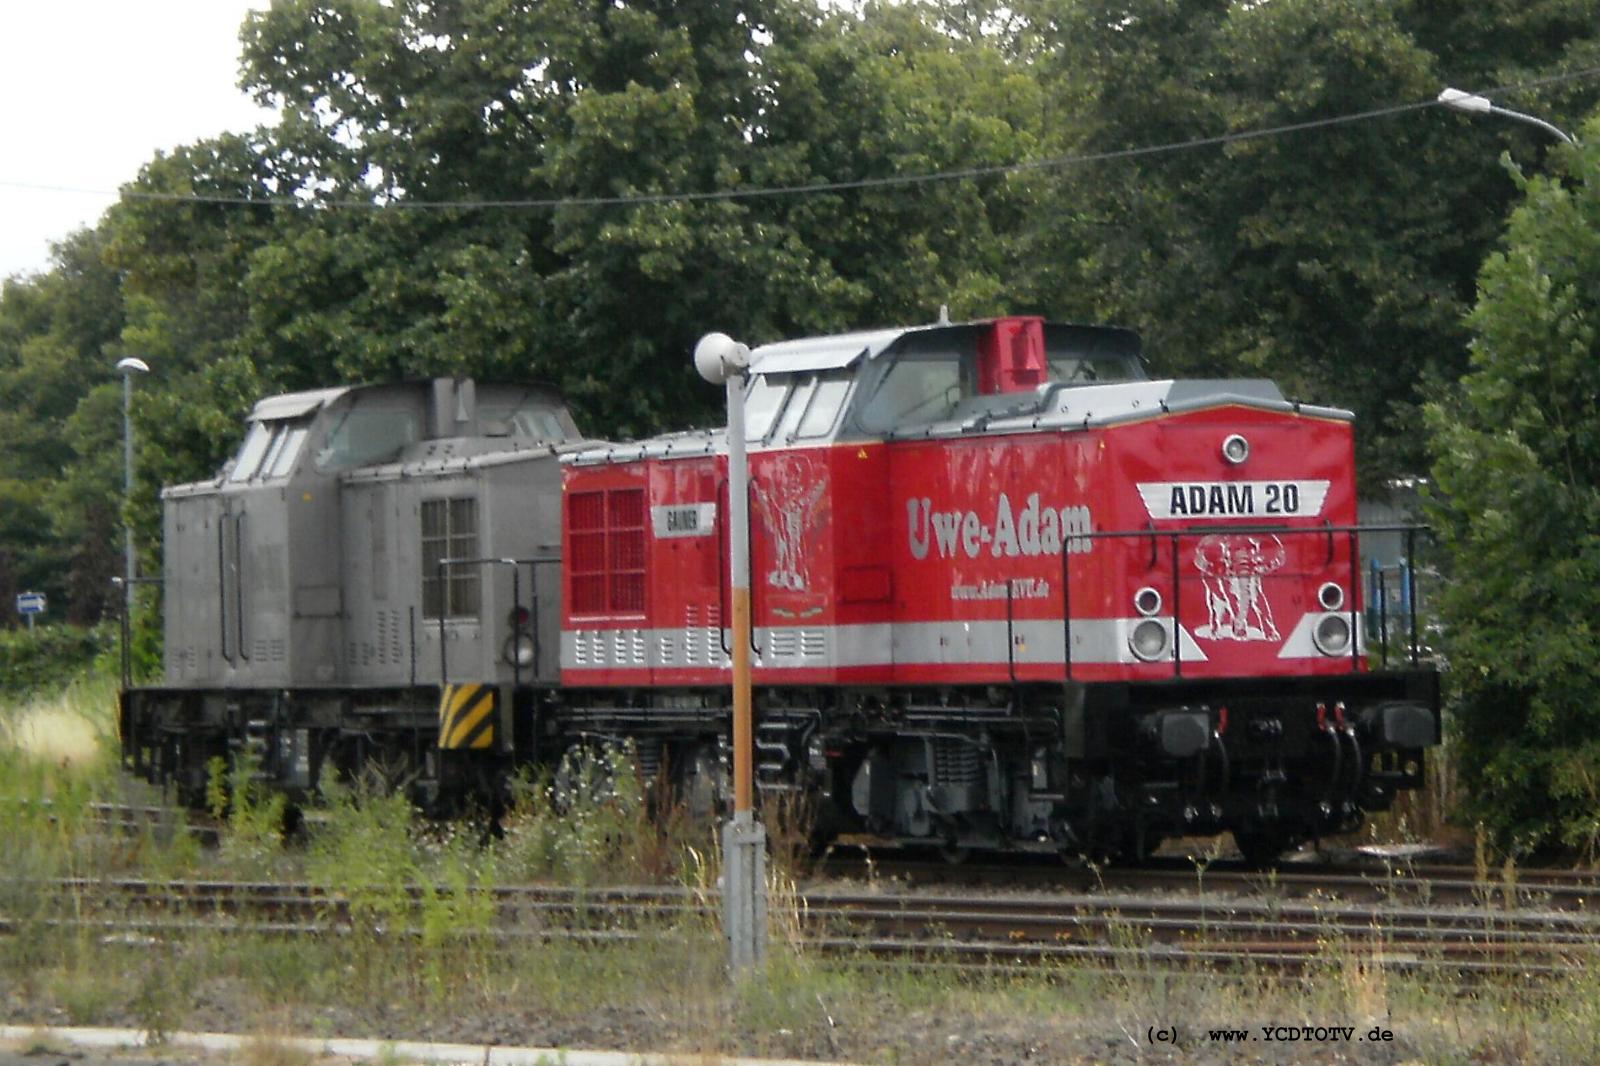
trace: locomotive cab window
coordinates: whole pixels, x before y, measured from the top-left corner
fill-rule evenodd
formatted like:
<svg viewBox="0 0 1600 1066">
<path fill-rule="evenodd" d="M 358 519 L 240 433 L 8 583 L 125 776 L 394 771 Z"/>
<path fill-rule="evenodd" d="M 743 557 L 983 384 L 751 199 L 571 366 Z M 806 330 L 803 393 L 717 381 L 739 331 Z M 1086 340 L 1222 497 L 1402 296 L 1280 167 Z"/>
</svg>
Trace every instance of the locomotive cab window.
<svg viewBox="0 0 1600 1066">
<path fill-rule="evenodd" d="M 235 483 L 248 481 L 253 478 L 274 479 L 284 477 L 291 473 L 308 431 L 307 420 L 258 421 L 253 423 L 228 475 L 228 481 Z"/>
<path fill-rule="evenodd" d="M 548 395 L 529 388 L 516 393 L 499 392 L 480 396 L 478 403 L 479 419 L 485 436 L 496 437 L 504 436 L 542 440 L 559 441 L 576 438 L 577 433 L 570 417 L 560 405 L 552 402 Z"/>
<path fill-rule="evenodd" d="M 423 613 L 424 619 L 475 620 L 480 614 L 480 567 L 476 564 L 458 564 L 443 567 L 442 577 L 440 563 L 445 560 L 467 560 L 479 558 L 477 499 L 465 498 L 424 500 L 421 504 L 421 534 L 420 543 Z"/>
<path fill-rule="evenodd" d="M 265 464 L 267 478 L 286 477 L 293 469 L 308 432 L 308 427 L 303 423 L 284 427 L 281 438 L 274 455 Z"/>
<path fill-rule="evenodd" d="M 421 439 L 421 417 L 416 405 L 393 401 L 363 402 L 359 399 L 334 416 L 334 423 L 316 457 L 316 466 L 319 471 L 334 472 L 359 466 L 394 461 L 407 446 Z"/>
<path fill-rule="evenodd" d="M 1052 382 L 1068 385 L 1087 385 L 1144 380 L 1145 376 L 1137 358 L 1129 356 L 1090 355 L 1072 352 L 1050 351 L 1048 355 L 1048 378 Z"/>
<path fill-rule="evenodd" d="M 963 399 L 976 394 L 977 367 L 975 353 L 952 350 L 904 351 L 892 357 L 888 367 L 882 372 L 861 413 L 862 424 L 870 431 L 883 431 L 940 421 L 950 415 Z"/>
<path fill-rule="evenodd" d="M 770 439 L 780 442 L 822 437 L 828 434 L 835 424 L 848 392 L 853 376 L 849 370 L 840 369 L 811 374 L 797 375 L 793 387 L 789 390 Z"/>
<path fill-rule="evenodd" d="M 746 440 L 750 442 L 765 441 L 784 404 L 793 384 L 791 375 L 754 375 L 746 387 L 745 404 Z"/>
<path fill-rule="evenodd" d="M 235 459 L 228 477 L 229 482 L 241 482 L 249 480 L 259 469 L 273 437 L 273 431 L 270 423 L 262 422 L 253 422 Z"/>
</svg>

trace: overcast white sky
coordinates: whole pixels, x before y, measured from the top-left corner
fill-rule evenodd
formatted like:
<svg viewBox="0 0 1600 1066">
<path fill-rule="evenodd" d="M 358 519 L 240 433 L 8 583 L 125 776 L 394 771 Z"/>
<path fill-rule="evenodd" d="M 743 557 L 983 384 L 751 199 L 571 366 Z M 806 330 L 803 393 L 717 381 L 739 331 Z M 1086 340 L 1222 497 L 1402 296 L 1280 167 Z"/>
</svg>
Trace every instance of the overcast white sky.
<svg viewBox="0 0 1600 1066">
<path fill-rule="evenodd" d="M 95 221 L 116 198 L 116 192 L 155 153 L 226 131 L 245 131 L 269 119 L 238 90 L 238 30 L 248 9 L 266 9 L 270 0 L 0 0 L 0 247 L 0 277 L 42 270 L 49 265 L 49 243 Z"/>
</svg>

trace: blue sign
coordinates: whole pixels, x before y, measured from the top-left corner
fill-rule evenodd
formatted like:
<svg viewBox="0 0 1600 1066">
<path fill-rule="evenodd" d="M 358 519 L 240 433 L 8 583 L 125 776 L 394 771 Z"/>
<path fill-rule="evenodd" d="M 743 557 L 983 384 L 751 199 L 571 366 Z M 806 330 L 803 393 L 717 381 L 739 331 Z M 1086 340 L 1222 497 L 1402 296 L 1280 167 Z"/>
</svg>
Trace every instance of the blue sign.
<svg viewBox="0 0 1600 1066">
<path fill-rule="evenodd" d="M 31 616 L 44 613 L 46 609 L 46 598 L 44 594 L 35 592 L 25 592 L 16 596 L 16 608 L 19 614 Z"/>
</svg>

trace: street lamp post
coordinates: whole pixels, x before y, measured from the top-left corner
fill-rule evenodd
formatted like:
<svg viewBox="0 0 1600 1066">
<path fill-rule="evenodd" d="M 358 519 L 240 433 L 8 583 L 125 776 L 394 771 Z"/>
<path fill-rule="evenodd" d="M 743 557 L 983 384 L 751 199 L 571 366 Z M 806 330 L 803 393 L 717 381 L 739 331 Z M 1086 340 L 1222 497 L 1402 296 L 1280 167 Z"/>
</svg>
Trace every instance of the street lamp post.
<svg viewBox="0 0 1600 1066">
<path fill-rule="evenodd" d="M 1556 126 L 1540 118 L 1493 104 L 1488 98 L 1453 88 L 1446 88 L 1438 95 L 1438 102 L 1449 108 L 1468 114 L 1491 114 L 1532 125 L 1570 145 L 1577 144 L 1574 138 Z"/>
<path fill-rule="evenodd" d="M 747 465 L 744 407 L 749 348 L 721 333 L 710 333 L 697 343 L 694 354 L 695 367 L 707 381 L 726 386 L 729 501 L 727 520 L 730 568 L 732 689 L 735 798 L 733 818 L 723 826 L 723 927 L 728 938 L 730 970 L 737 979 L 759 968 L 764 961 L 766 915 L 765 830 L 753 817 L 753 714 L 750 665 L 752 639 L 751 620 Z"/>
<path fill-rule="evenodd" d="M 150 368 L 143 360 L 135 357 L 125 357 L 116 364 L 116 370 L 123 376 L 124 507 L 125 549 L 123 590 L 124 598 L 124 618 L 131 617 L 135 574 L 135 552 L 132 528 L 126 514 L 133 490 L 133 440 L 131 418 L 132 378 L 137 373 L 148 373 Z"/>
</svg>

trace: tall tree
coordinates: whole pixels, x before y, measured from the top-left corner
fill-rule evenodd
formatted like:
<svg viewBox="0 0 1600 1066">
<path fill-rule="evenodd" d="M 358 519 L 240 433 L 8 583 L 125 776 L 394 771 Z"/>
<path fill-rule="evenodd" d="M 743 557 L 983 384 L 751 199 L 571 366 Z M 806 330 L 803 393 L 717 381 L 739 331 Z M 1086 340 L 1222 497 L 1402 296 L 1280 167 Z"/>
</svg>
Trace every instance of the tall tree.
<svg viewBox="0 0 1600 1066">
<path fill-rule="evenodd" d="M 103 262 L 104 239 L 98 232 L 83 230 L 54 247 L 51 269 L 38 275 L 7 281 L 0 293 L 0 515 L 0 548 L 6 556 L 6 580 L 14 591 L 43 591 L 52 605 L 51 616 L 83 622 L 96 619 L 104 607 L 111 576 L 120 571 L 120 560 L 103 549 L 121 527 L 120 483 L 105 476 L 110 469 L 120 470 L 120 419 L 67 428 L 87 393 L 97 384 L 114 389 L 117 343 L 125 323 L 119 275 Z M 4 622 L 15 621 L 7 599 Z"/>
<path fill-rule="evenodd" d="M 741 196 L 753 189 L 915 173 L 1017 158 L 1031 150 L 1039 117 L 1031 82 L 987 42 L 961 42 L 930 30 L 919 12 L 887 6 L 825 15 L 808 3 L 737 0 L 456 4 L 298 1 L 254 16 L 246 32 L 247 82 L 260 99 L 284 109 L 277 151 L 295 192 L 329 205 L 360 199 L 384 210 L 329 207 L 251 263 L 246 288 L 258 297 L 247 345 L 279 366 L 327 359 L 345 378 L 466 369 L 542 374 L 564 385 L 598 433 L 639 433 L 694 417 L 698 396 L 686 355 L 699 335 L 716 327 L 758 340 L 912 315 L 931 319 L 942 302 L 986 311 L 1001 301 L 1007 240 L 1021 216 L 1020 200 L 997 182 L 796 197 Z M 470 207 L 527 200 L 563 202 L 559 207 Z M 702 199 L 649 199 L 686 191 L 709 194 Z"/>
<path fill-rule="evenodd" d="M 1459 377 L 1466 337 L 1460 325 L 1474 274 L 1513 191 L 1493 165 L 1497 143 L 1533 159 L 1547 147 L 1537 136 L 1515 128 L 1471 128 L 1439 109 L 1404 111 L 1355 123 L 1314 125 L 1341 116 L 1431 100 L 1447 82 L 1476 88 L 1593 63 L 1600 27 L 1594 0 L 1526 5 L 1497 2 L 1472 9 L 1417 0 L 1280 0 L 1265 5 L 1210 0 L 1087 0 L 1027 6 L 1053 48 L 1043 61 L 1065 112 L 1063 152 L 1106 152 L 1310 124 L 1299 131 L 1099 164 L 1065 173 L 1052 197 L 1038 257 L 1061 268 L 1039 276 L 1063 301 L 1141 329 L 1161 367 L 1185 372 L 1258 373 L 1276 377 L 1294 396 L 1355 409 L 1366 485 L 1424 468 L 1418 410 L 1427 382 Z M 1595 85 L 1579 80 L 1561 99 L 1567 109 L 1592 105 Z"/>
<path fill-rule="evenodd" d="M 1471 315 L 1471 365 L 1456 394 L 1428 410 L 1438 493 L 1431 510 L 1453 568 L 1441 605 L 1456 698 L 1461 778 L 1469 794 L 1470 814 L 1489 826 L 1503 845 L 1523 852 L 1560 844 L 1593 860 L 1600 852 L 1600 712 L 1593 697 L 1600 685 L 1595 649 L 1600 640 L 1600 356 L 1600 161 L 1600 121 L 1588 123 L 1581 148 L 1558 156 L 1564 177 L 1516 176 L 1523 200 L 1512 213 L 1503 250 L 1489 257 L 1479 278 L 1479 299 Z"/>
</svg>

